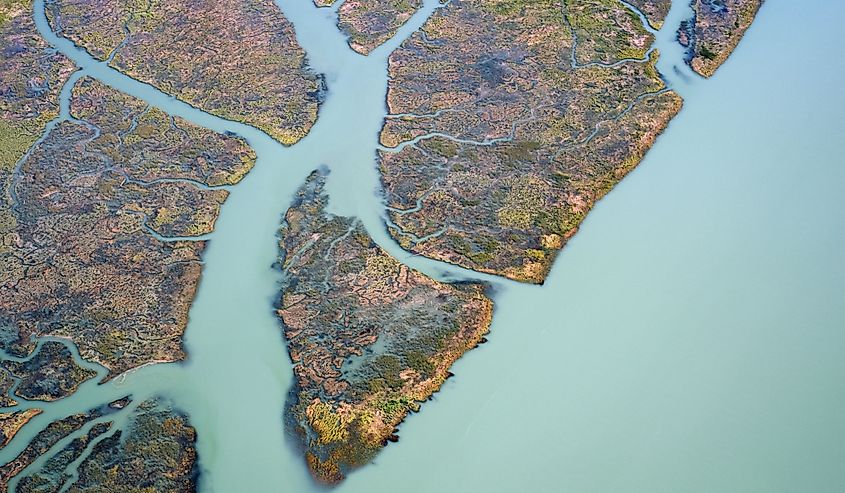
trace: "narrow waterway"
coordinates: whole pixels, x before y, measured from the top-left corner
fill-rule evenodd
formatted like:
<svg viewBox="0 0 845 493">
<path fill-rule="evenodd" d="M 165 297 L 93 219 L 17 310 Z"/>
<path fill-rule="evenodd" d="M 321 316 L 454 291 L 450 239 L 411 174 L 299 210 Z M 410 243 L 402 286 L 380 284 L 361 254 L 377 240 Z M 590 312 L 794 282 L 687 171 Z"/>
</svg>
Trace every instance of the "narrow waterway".
<svg viewBox="0 0 845 493">
<path fill-rule="evenodd" d="M 314 167 L 328 165 L 332 211 L 359 217 L 377 241 L 403 262 L 437 277 L 488 279 L 498 286 L 491 342 L 463 357 L 441 393 L 402 426 L 401 439 L 339 488 L 343 492 L 519 491 L 837 491 L 845 488 L 845 422 L 838 411 L 845 400 L 843 348 L 845 205 L 841 188 L 845 171 L 838 146 L 842 143 L 845 72 L 838 57 L 836 32 L 845 7 L 835 2 L 769 0 L 737 53 L 712 80 L 703 81 L 682 65 L 674 30 L 690 12 L 686 1 L 677 1 L 655 44 L 662 56 L 657 68 L 686 100 L 685 107 L 639 168 L 599 205 L 559 259 L 544 287 L 522 286 L 407 254 L 387 236 L 374 155 L 385 106 L 387 55 L 439 5 L 431 0 L 386 44 L 365 58 L 351 51 L 337 30 L 335 13 L 300 0 L 278 0 L 316 72 L 326 74 L 329 92 L 313 130 L 299 144 L 286 149 L 256 129 L 208 115 L 113 70 L 48 31 L 41 0 L 35 0 L 36 21 L 44 37 L 92 76 L 167 112 L 219 132 L 230 131 L 246 138 L 259 156 L 254 170 L 230 192 L 204 256 L 204 272 L 185 338 L 190 357 L 186 365 L 150 365 L 104 386 L 89 380 L 71 397 L 49 404 L 0 455 L 5 463 L 47 422 L 132 393 L 136 401 L 163 392 L 189 413 L 198 433 L 202 492 L 313 491 L 300 453 L 284 437 L 281 415 L 292 375 L 279 324 L 272 310 L 278 288 L 276 230 L 295 190 Z"/>
</svg>

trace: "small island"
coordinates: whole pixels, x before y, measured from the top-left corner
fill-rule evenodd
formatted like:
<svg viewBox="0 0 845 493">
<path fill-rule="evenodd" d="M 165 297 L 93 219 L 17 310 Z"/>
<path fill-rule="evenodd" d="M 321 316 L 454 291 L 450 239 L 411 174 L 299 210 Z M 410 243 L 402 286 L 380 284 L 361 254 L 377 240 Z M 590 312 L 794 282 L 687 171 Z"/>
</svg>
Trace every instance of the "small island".
<svg viewBox="0 0 845 493">
<path fill-rule="evenodd" d="M 727 59 L 736 47 L 751 24 L 763 3 L 763 0 L 729 0 L 717 2 L 702 0 L 693 0 L 694 18 L 683 22 L 678 33 L 679 40 L 683 46 L 687 47 L 687 62 L 694 71 L 705 77 L 711 77 Z"/>
<path fill-rule="evenodd" d="M 366 55 L 392 37 L 396 32 L 422 4 L 422 0 L 349 0 L 342 3 L 338 10 L 338 26 L 348 38 L 349 46 L 357 52 Z"/>
<path fill-rule="evenodd" d="M 279 310 L 297 381 L 289 396 L 287 420 L 303 447 L 309 467 L 318 481 L 331 484 L 339 482 L 352 469 L 367 464 L 384 445 L 399 438 L 394 434 L 400 422 L 436 392 L 449 375 L 449 367 L 468 350 L 482 342 L 492 318 L 492 302 L 484 293 L 484 285 L 474 283 L 446 284 L 430 278 L 401 264 L 374 243 L 356 218 L 334 216 L 325 211 L 329 199 L 324 191 L 325 173 L 315 171 L 299 191 L 280 232 L 282 291 Z"/>
<path fill-rule="evenodd" d="M 658 30 L 662 27 L 672 5 L 672 0 L 629 0 L 629 3 L 635 7 L 647 18 L 649 25 Z"/>
</svg>

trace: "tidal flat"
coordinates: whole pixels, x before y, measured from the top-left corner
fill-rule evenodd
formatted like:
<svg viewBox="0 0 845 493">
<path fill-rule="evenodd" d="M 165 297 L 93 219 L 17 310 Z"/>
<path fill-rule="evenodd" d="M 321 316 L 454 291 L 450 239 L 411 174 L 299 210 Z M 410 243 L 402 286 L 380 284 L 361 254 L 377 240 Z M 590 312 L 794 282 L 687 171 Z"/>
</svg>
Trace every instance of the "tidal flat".
<svg viewBox="0 0 845 493">
<path fill-rule="evenodd" d="M 55 421 L 39 432 L 20 454 L 0 469 L 0 487 L 10 491 L 34 492 L 155 491 L 191 491 L 196 489 L 195 450 L 195 430 L 188 423 L 185 415 L 174 410 L 169 402 L 161 399 L 152 399 L 137 403 L 126 397 L 96 408 Z M 124 423 L 116 425 L 118 413 L 126 414 Z"/>
</svg>

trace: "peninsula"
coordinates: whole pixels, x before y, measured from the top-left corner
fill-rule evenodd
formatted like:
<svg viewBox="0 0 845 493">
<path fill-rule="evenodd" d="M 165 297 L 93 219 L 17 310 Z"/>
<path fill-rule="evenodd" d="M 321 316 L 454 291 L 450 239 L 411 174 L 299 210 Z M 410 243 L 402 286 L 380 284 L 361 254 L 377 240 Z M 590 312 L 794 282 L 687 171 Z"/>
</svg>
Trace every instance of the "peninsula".
<svg viewBox="0 0 845 493">
<path fill-rule="evenodd" d="M 708 0 L 693 0 L 692 5 L 694 12 L 693 18 L 683 23 L 679 30 L 679 40 L 683 46 L 687 47 L 687 60 L 692 69 L 703 76 L 710 78 L 727 59 L 736 47 L 751 24 L 763 3 L 763 0 L 726 0 L 717 2 Z"/>
</svg>

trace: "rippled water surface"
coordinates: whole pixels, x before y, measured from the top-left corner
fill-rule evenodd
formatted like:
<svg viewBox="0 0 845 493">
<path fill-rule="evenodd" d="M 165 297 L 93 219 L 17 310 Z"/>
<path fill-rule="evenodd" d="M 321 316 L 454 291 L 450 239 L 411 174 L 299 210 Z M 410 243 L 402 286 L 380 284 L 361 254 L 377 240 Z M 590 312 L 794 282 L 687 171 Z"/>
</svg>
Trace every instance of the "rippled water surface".
<svg viewBox="0 0 845 493">
<path fill-rule="evenodd" d="M 712 80 L 702 80 L 677 63 L 681 54 L 672 30 L 690 10 L 678 1 L 658 39 L 661 70 L 687 103 L 638 169 L 599 204 L 561 256 L 543 287 L 497 281 L 496 311 L 489 343 L 460 359 L 442 391 L 401 427 L 401 439 L 338 488 L 340 492 L 528 491 L 623 492 L 731 491 L 740 492 L 845 491 L 845 378 L 845 219 L 844 96 L 845 68 L 840 51 L 838 20 L 845 17 L 843 2 L 768 0 L 737 52 Z M 467 272 L 403 253 L 385 234 L 373 155 L 384 108 L 387 54 L 437 6 L 430 0 L 390 43 L 366 59 L 350 51 L 334 26 L 333 14 L 299 0 L 278 0 L 316 71 L 327 74 L 329 96 L 311 133 L 295 147 L 283 148 L 255 129 L 207 115 L 117 73 L 52 36 L 53 41 L 92 76 L 197 124 L 245 136 L 258 153 L 256 168 L 231 192 L 206 252 L 203 278 L 186 336 L 189 363 L 144 368 L 117 384 L 82 387 L 76 396 L 53 404 L 22 433 L 24 439 L 39 424 L 131 391 L 138 396 L 164 392 L 189 413 L 198 431 L 203 492 L 308 491 L 314 489 L 300 454 L 283 434 L 281 411 L 293 375 L 272 305 L 277 295 L 276 230 L 295 190 L 314 167 L 329 165 L 332 208 L 338 213 L 359 215 L 378 242 L 409 265 L 436 276 L 461 277 Z M 3 454 L 19 450 L 24 441 L 16 439 Z"/>
</svg>

